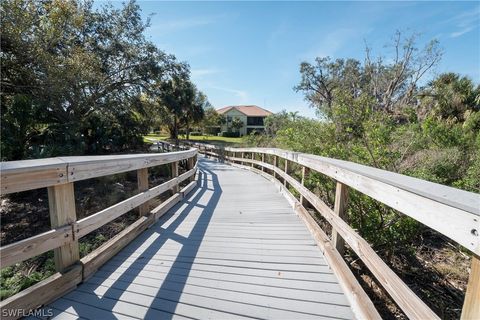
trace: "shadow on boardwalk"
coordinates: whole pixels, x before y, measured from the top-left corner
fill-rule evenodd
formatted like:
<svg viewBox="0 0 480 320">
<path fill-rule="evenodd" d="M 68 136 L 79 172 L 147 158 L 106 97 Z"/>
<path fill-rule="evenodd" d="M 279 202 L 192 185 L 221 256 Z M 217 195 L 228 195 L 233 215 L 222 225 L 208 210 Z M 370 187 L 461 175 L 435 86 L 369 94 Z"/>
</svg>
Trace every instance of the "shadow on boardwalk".
<svg viewBox="0 0 480 320">
<path fill-rule="evenodd" d="M 60 318 L 115 319 L 119 318 L 170 319 L 176 318 L 227 319 L 253 318 L 272 319 L 350 319 L 354 316 L 336 278 L 324 260 L 305 225 L 299 220 L 286 200 L 268 180 L 251 172 L 202 158 L 199 162 L 199 184 L 195 190 L 157 223 L 137 237 L 133 242 L 123 249 L 87 281 L 72 292 L 53 302 L 50 306 Z"/>
<path fill-rule="evenodd" d="M 163 217 L 152 228 L 160 235 L 145 249 L 140 248 L 145 242 L 136 240 L 120 253 L 143 251 L 122 273 L 97 300 L 89 302 L 90 305 L 101 306 L 103 310 L 108 310 L 112 311 L 110 319 L 117 319 L 113 312 L 117 302 L 133 281 L 145 268 L 154 259 L 156 254 L 168 240 L 179 242 L 182 246 L 164 279 L 155 297 L 163 299 L 167 298 L 172 303 L 161 303 L 161 311 L 154 306 L 160 301 L 154 299 L 146 314 L 138 316 L 147 319 L 158 319 L 160 311 L 162 319 L 168 319 L 172 318 L 188 277 L 203 237 L 213 214 L 222 192 L 217 175 L 207 168 L 210 165 L 202 164 L 199 169 L 199 185 L 189 198 L 172 209 L 170 213 Z M 192 229 L 187 238 L 177 234 L 176 230 L 189 215 L 196 205 L 197 201 L 202 198 L 207 191 L 211 191 L 211 195 L 201 214 Z M 129 260 L 129 254 L 115 260 L 115 265 L 108 264 L 99 271 L 111 270 L 104 274 L 108 276 L 119 270 L 114 266 L 120 266 Z M 101 285 L 88 287 L 81 291 L 86 293 L 90 292 L 92 297 L 96 296 L 95 291 Z M 90 318 L 90 314 L 84 315 L 85 308 L 74 308 L 77 315 L 81 317 Z M 166 228 L 161 227 L 165 221 L 171 222 Z M 177 210 L 187 203 L 178 215 Z M 146 230 L 145 234 L 153 234 Z M 101 314 L 103 320 L 106 314 Z M 172 218 L 176 213 L 178 217 Z M 178 269 L 182 270 L 179 275 Z"/>
</svg>

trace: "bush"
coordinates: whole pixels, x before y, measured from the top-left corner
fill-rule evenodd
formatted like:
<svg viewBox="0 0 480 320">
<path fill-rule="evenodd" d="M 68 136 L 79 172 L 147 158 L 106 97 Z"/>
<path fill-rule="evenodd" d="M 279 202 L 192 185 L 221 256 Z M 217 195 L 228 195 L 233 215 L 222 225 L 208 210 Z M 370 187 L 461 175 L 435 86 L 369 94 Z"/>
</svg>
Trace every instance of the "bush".
<svg viewBox="0 0 480 320">
<path fill-rule="evenodd" d="M 221 134 L 220 129 L 221 128 L 215 127 L 207 127 L 203 129 L 206 134 L 213 135 L 217 135 Z"/>
<path fill-rule="evenodd" d="M 221 136 L 224 137 L 240 137 L 240 133 L 238 132 L 233 132 L 223 131 L 222 133 L 221 131 Z"/>
</svg>

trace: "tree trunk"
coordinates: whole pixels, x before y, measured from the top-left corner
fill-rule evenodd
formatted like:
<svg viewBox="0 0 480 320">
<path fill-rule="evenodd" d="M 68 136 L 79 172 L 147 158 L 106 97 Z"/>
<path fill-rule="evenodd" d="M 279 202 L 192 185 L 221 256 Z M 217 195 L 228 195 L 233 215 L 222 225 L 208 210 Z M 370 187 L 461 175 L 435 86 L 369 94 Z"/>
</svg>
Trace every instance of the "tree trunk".
<svg viewBox="0 0 480 320">
<path fill-rule="evenodd" d="M 178 122 L 176 114 L 174 117 L 174 137 L 173 137 L 175 140 L 175 144 L 177 145 L 179 144 L 178 135 Z"/>
</svg>

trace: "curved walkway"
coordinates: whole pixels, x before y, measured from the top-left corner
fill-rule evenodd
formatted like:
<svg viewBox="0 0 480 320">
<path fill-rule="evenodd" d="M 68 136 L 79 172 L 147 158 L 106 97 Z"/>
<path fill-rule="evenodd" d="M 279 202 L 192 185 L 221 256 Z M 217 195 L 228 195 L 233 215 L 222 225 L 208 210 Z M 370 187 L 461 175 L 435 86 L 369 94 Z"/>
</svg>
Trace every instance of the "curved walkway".
<svg viewBox="0 0 480 320">
<path fill-rule="evenodd" d="M 306 227 L 294 213 L 287 201 L 269 181 L 251 172 L 202 158 L 199 162 L 199 185 L 188 197 L 174 208 L 156 224 L 142 234 L 100 269 L 94 276 L 70 293 L 48 306 L 58 318 L 113 319 L 135 318 L 162 319 L 184 318 L 207 319 L 240 319 L 244 318 L 277 319 L 352 319 L 353 315 L 341 288 Z"/>
</svg>

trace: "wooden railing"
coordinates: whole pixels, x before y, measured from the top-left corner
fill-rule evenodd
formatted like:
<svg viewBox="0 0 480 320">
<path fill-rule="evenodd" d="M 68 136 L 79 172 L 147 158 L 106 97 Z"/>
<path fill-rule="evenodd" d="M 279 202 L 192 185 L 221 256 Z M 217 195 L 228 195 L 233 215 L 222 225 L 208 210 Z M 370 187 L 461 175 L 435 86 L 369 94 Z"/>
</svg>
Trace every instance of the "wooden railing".
<svg viewBox="0 0 480 320">
<path fill-rule="evenodd" d="M 36 256 L 53 249 L 57 273 L 5 300 L 0 303 L 0 312 L 2 319 L 17 318 L 61 296 L 89 277 L 102 265 L 133 239 L 156 221 L 196 186 L 195 178 L 197 150 L 193 148 L 181 151 L 157 154 L 143 154 L 104 156 L 67 157 L 5 162 L 1 162 L 1 195 L 5 194 L 47 187 L 51 225 L 51 230 L 29 238 L 4 246 L 0 247 L 0 267 L 3 268 Z M 74 183 L 77 181 L 120 173 L 137 170 L 138 194 L 77 221 L 75 206 Z M 94 251 L 80 259 L 78 240 L 93 231 L 130 211 L 138 207 L 139 219 Z M 149 189 L 148 176 L 148 168 L 160 165 L 171 165 L 172 175 L 168 181 Z M 148 201 L 172 189 L 174 194 L 150 212 Z M 186 172 L 179 175 L 179 162 L 185 162 Z M 178 186 L 183 182 L 190 182 L 182 189 Z"/>
<path fill-rule="evenodd" d="M 291 202 L 299 216 L 303 218 L 339 279 L 358 316 L 369 319 L 379 317 L 371 302 L 356 280 L 343 259 L 344 243 L 348 244 L 350 248 L 362 261 L 405 314 L 412 319 L 434 319 L 438 317 L 388 266 L 371 247 L 344 219 L 347 205 L 348 189 L 352 188 L 406 215 L 443 234 L 469 250 L 472 254 L 472 264 L 467 291 L 462 312 L 462 319 L 480 319 L 480 195 L 402 175 L 345 161 L 271 148 L 221 148 L 213 145 L 199 144 L 190 144 L 198 148 L 199 152 L 256 172 L 275 182 Z M 336 180 L 335 204 L 333 210 L 304 185 L 305 178 L 312 170 Z M 304 207 L 308 203 L 318 211 L 332 227 L 332 235 L 330 239 Z M 299 182 L 289 174 L 291 162 L 301 167 L 302 177 Z M 288 185 L 300 195 L 298 200 L 289 191 Z M 279 169 L 279 159 L 283 159 L 284 167 Z M 271 161 L 265 160 L 267 155 Z"/>
</svg>

